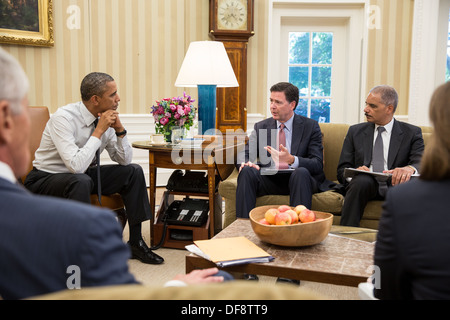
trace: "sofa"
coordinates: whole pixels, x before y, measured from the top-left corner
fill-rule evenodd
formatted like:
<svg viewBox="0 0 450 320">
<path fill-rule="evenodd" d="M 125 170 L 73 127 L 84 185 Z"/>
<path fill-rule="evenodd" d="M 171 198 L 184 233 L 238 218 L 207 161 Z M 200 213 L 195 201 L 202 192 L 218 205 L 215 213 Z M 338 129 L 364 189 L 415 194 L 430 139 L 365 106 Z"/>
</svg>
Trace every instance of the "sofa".
<svg viewBox="0 0 450 320">
<path fill-rule="evenodd" d="M 337 168 L 344 140 L 350 125 L 346 124 L 341 124 L 319 123 L 323 134 L 324 156 L 324 172 L 328 180 L 337 182 Z M 219 184 L 218 191 L 225 201 L 225 210 L 223 218 L 223 227 L 225 228 L 236 219 L 236 193 L 238 172 L 236 168 L 230 176 Z M 333 191 L 327 191 L 320 193 L 314 194 L 312 200 L 312 210 L 332 213 L 334 216 L 333 224 L 339 225 L 341 212 L 344 201 L 344 196 L 337 192 Z M 371 201 L 367 204 L 359 227 L 378 230 L 378 225 L 382 210 L 382 201 Z M 267 195 L 257 198 L 256 206 L 289 204 L 289 195 Z M 421 127 L 425 145 L 431 135 L 432 127 Z"/>
<path fill-rule="evenodd" d="M 223 300 L 227 301 L 250 300 L 328 300 L 329 298 L 308 288 L 293 286 L 289 284 L 277 284 L 256 282 L 252 281 L 237 280 L 221 283 L 215 283 L 194 285 L 182 287 L 167 287 L 157 286 L 153 287 L 141 285 L 123 285 L 100 287 L 84 288 L 80 290 L 66 290 L 36 297 L 33 297 L 27 300 L 137 300 L 174 300 L 185 301 L 185 307 L 192 301 L 197 300 Z M 179 309 L 175 309 L 177 313 Z"/>
</svg>

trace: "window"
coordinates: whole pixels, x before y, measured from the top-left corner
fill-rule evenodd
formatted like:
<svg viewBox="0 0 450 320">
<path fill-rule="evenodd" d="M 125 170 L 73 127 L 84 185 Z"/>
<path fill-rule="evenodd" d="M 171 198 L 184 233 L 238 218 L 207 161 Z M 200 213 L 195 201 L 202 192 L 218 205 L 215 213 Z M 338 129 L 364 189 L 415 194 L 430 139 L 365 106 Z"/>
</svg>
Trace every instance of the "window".
<svg viewBox="0 0 450 320">
<path fill-rule="evenodd" d="M 319 122 L 330 122 L 330 109 L 332 98 L 331 82 L 333 67 L 333 32 L 289 32 L 289 60 L 288 64 L 289 70 L 289 81 L 298 87 L 300 91 L 300 97 L 299 104 L 295 112 L 303 116 L 311 118 Z"/>
</svg>

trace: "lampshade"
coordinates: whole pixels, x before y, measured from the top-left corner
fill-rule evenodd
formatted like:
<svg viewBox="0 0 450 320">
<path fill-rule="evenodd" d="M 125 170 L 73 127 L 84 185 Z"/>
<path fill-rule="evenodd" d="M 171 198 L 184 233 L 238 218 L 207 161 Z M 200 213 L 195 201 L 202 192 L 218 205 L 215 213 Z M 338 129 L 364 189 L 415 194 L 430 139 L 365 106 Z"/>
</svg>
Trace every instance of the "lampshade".
<svg viewBox="0 0 450 320">
<path fill-rule="evenodd" d="M 211 135 L 215 134 L 216 118 L 216 91 L 217 87 L 238 87 L 239 85 L 223 43 L 214 41 L 202 41 L 198 42 L 192 42 L 189 47 L 175 83 L 176 87 L 198 87 L 198 108 L 199 132 L 204 135 Z"/>
<path fill-rule="evenodd" d="M 224 46 L 222 42 L 212 41 L 200 41 L 198 42 L 192 42 L 189 47 L 175 83 L 175 87 L 195 87 L 199 85 L 214 85 L 218 87 L 238 87 L 239 85 L 231 64 Z"/>
</svg>

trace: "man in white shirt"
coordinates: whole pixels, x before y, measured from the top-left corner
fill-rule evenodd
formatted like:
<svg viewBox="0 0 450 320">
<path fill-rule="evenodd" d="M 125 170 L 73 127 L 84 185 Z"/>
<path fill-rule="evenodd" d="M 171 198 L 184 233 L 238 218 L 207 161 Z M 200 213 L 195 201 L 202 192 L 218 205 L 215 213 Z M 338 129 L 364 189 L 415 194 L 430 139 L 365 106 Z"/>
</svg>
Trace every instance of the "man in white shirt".
<svg viewBox="0 0 450 320">
<path fill-rule="evenodd" d="M 150 209 L 145 179 L 141 166 L 131 163 L 132 157 L 132 148 L 127 139 L 127 132 L 121 123 L 118 110 L 120 99 L 115 81 L 110 75 L 95 72 L 87 75 L 81 83 L 81 93 L 82 101 L 70 104 L 60 108 L 52 115 L 44 130 L 40 146 L 37 150 L 33 164 L 34 168 L 27 177 L 24 184 L 30 191 L 37 194 L 48 195 L 90 203 L 90 195 L 98 193 L 108 195 L 116 193 L 121 194 L 126 208 L 130 232 L 129 246 L 132 252 L 132 257 L 138 259 L 144 263 L 155 264 L 163 263 L 163 258 L 152 252 L 147 246 L 141 235 L 141 223 L 151 218 Z M 101 152 L 106 149 L 111 159 L 119 165 L 100 165 L 100 182 L 98 178 L 96 160 L 97 149 Z"/>
<path fill-rule="evenodd" d="M 384 199 L 387 188 L 409 181 L 412 175 L 419 171 L 421 158 L 424 148 L 422 133 L 420 128 L 394 119 L 398 103 L 398 95 L 395 89 L 389 86 L 383 85 L 372 89 L 367 97 L 364 112 L 367 118 L 367 122 L 351 126 L 344 141 L 337 170 L 337 176 L 339 180 L 345 187 L 345 198 L 341 218 L 341 225 L 358 227 L 366 205 L 370 200 L 379 199 Z M 373 176 L 361 173 L 353 177 L 349 183 L 344 177 L 345 168 L 350 168 L 368 171 L 388 173 L 392 175 L 391 180 L 386 183 L 377 181 Z M 377 169 L 375 146 L 379 133 L 382 153 L 380 156 L 379 165 L 381 169 Z"/>
</svg>

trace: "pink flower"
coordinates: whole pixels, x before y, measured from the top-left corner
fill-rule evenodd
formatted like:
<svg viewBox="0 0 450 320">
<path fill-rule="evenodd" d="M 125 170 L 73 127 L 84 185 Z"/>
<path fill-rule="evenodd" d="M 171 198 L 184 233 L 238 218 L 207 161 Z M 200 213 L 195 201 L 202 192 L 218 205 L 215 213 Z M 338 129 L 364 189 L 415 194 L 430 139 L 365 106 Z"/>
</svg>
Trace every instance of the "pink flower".
<svg viewBox="0 0 450 320">
<path fill-rule="evenodd" d="M 177 108 L 174 104 L 171 104 L 170 107 L 171 111 L 174 112 L 178 109 Z"/>
<path fill-rule="evenodd" d="M 159 120 L 160 124 L 164 126 L 165 125 L 169 122 L 169 119 L 165 117 L 163 117 L 160 121 Z"/>
<path fill-rule="evenodd" d="M 181 118 L 181 115 L 178 113 L 177 112 L 174 116 L 176 120 L 177 118 L 177 120 Z"/>
<path fill-rule="evenodd" d="M 185 109 L 185 114 L 187 115 L 191 110 L 190 106 L 186 106 Z"/>
</svg>

